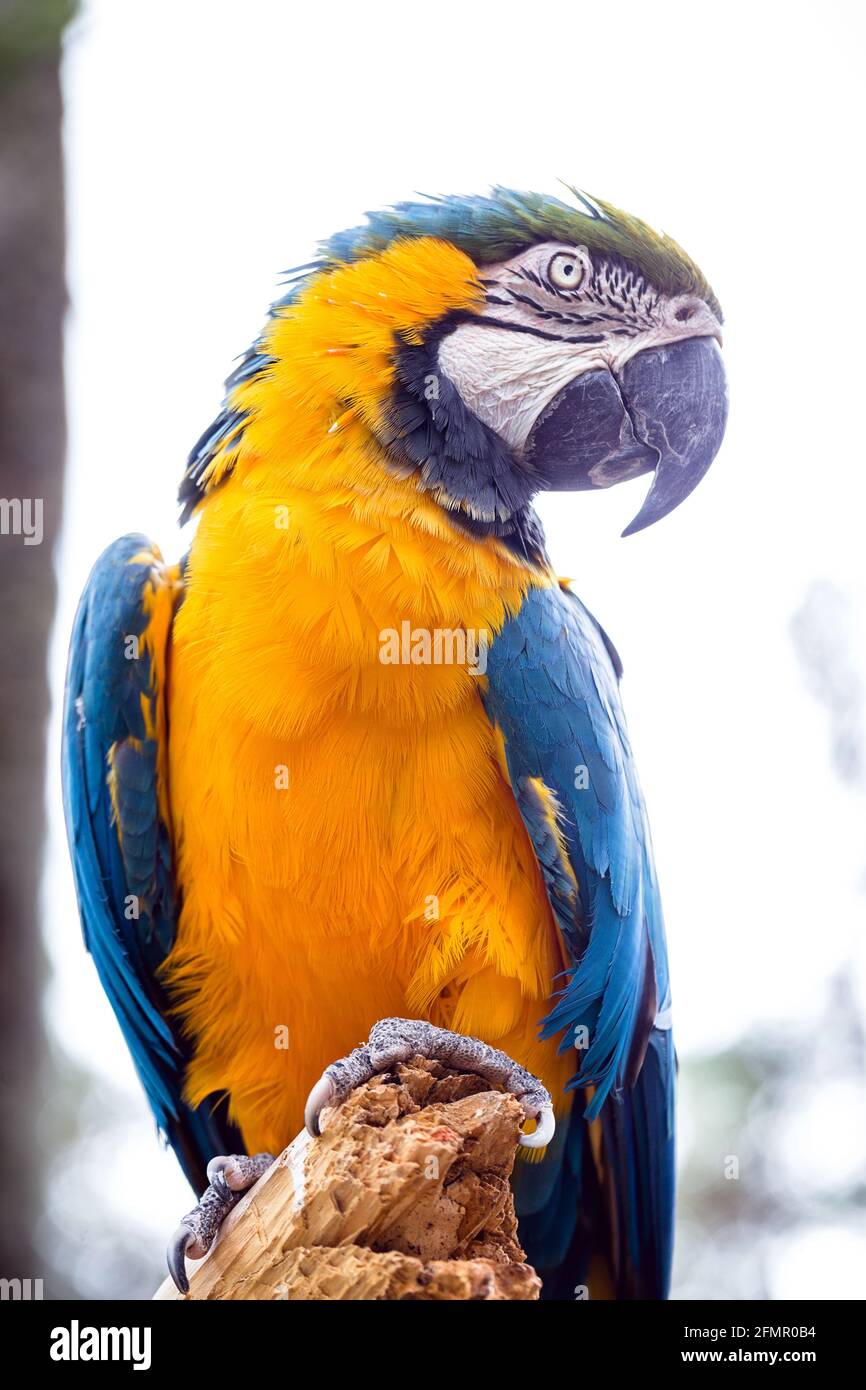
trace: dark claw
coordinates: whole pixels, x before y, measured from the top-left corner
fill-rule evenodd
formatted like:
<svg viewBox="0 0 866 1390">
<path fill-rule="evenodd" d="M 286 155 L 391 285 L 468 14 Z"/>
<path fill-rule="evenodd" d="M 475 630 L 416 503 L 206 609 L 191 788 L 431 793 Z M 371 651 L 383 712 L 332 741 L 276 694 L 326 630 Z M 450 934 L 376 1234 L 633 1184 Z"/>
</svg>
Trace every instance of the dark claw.
<svg viewBox="0 0 866 1390">
<path fill-rule="evenodd" d="M 185 1295 L 189 1293 L 190 1286 L 186 1270 L 185 1258 L 187 1249 L 195 1241 L 195 1234 L 187 1225 L 181 1224 L 170 1239 L 167 1249 L 167 1263 L 169 1272 L 173 1281 L 179 1292 Z"/>
<path fill-rule="evenodd" d="M 185 1258 L 191 1249 L 194 1258 L 203 1257 L 210 1249 L 227 1214 L 273 1162 L 273 1155 L 263 1152 L 252 1156 L 244 1155 L 215 1156 L 207 1166 L 208 1185 L 193 1210 L 185 1215 L 168 1245 L 167 1260 L 169 1271 L 177 1288 L 184 1294 L 189 1293 L 189 1282 L 186 1272 Z"/>
<path fill-rule="evenodd" d="M 321 1132 L 320 1121 L 321 1110 L 334 1103 L 336 1096 L 336 1088 L 332 1079 L 325 1073 L 312 1089 L 306 1103 L 305 1110 L 305 1125 L 309 1134 L 314 1137 L 319 1137 Z"/>
</svg>

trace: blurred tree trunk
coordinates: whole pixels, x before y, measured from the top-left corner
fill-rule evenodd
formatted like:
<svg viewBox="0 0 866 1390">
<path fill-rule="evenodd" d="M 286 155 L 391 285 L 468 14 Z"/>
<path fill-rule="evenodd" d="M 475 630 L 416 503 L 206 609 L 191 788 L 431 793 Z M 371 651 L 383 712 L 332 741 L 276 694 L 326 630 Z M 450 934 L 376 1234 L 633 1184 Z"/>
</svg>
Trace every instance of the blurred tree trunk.
<svg viewBox="0 0 866 1390">
<path fill-rule="evenodd" d="M 40 1177 L 36 1129 L 42 1104 L 40 1075 L 43 1057 L 40 997 L 44 974 L 39 917 L 39 888 L 45 829 L 44 798 L 46 721 L 48 716 L 47 647 L 55 606 L 53 550 L 60 523 L 65 445 L 62 338 L 66 299 L 64 268 L 64 208 L 59 67 L 62 30 L 73 8 L 72 0 L 0 0 L 0 498 L 4 499 L 0 540 L 0 590 L 3 616 L 0 631 L 0 991 L 0 1114 L 3 1134 L 0 1182 L 5 1204 L 0 1228 L 0 1277 L 40 1277 L 39 1257 L 34 1252 Z M 42 542 L 27 544 L 16 520 L 22 503 L 25 530 L 36 540 L 39 498 L 42 503 Z"/>
</svg>

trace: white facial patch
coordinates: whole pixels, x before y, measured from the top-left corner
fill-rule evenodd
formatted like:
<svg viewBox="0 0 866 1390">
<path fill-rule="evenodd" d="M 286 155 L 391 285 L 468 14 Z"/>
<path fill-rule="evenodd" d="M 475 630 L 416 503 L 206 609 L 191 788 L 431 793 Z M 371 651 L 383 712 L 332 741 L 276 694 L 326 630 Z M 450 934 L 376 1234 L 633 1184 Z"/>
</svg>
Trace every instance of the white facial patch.
<svg viewBox="0 0 866 1390">
<path fill-rule="evenodd" d="M 569 382 L 582 371 L 606 365 L 598 353 L 589 354 L 585 346 L 536 338 L 519 332 L 498 330 L 481 324 L 467 324 L 456 329 L 439 344 L 438 358 L 443 371 L 455 386 L 467 407 L 517 452 L 521 451 L 539 414 Z"/>
</svg>

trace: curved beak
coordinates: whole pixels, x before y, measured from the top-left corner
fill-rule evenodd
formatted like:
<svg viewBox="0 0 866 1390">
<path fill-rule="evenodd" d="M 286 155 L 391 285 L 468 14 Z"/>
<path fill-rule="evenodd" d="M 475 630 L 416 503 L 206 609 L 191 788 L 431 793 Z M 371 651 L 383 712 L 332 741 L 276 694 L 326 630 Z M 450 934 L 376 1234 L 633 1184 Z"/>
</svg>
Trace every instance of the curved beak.
<svg viewBox="0 0 866 1390">
<path fill-rule="evenodd" d="M 718 343 L 712 338 L 691 338 L 671 345 L 643 351 L 626 363 L 621 376 L 621 389 L 639 438 L 659 453 L 652 483 L 641 509 L 622 534 L 626 537 L 644 529 L 676 508 L 698 485 L 718 452 L 725 430 L 728 406 L 725 372 Z"/>
<path fill-rule="evenodd" d="M 556 491 L 607 487 L 651 470 L 655 474 L 643 506 L 622 535 L 632 535 L 672 511 L 696 487 L 719 451 L 727 418 L 727 392 L 724 368 L 718 344 L 713 337 L 697 337 L 643 350 L 629 360 L 616 378 L 607 368 L 585 372 L 562 389 L 536 419 L 526 443 L 525 457 L 540 479 L 541 486 Z"/>
</svg>

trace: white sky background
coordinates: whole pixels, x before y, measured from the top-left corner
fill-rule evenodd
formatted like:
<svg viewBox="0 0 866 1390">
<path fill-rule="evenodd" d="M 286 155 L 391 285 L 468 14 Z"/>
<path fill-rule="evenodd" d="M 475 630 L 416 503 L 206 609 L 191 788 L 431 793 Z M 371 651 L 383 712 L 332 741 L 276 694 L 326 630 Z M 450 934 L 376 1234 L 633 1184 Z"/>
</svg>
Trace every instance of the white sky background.
<svg viewBox="0 0 866 1390">
<path fill-rule="evenodd" d="M 70 623 L 88 569 L 104 545 L 126 530 L 144 530 L 174 559 L 186 545 L 176 526 L 175 494 L 188 448 L 216 413 L 230 363 L 256 335 L 283 269 L 309 260 L 316 239 L 359 221 L 364 210 L 421 192 L 483 192 L 492 183 L 556 192 L 556 178 L 577 183 L 669 230 L 704 268 L 723 304 L 732 412 L 723 452 L 697 492 L 671 518 L 627 541 L 618 535 L 637 510 L 648 480 L 600 494 L 541 499 L 552 557 L 611 634 L 625 661 L 624 697 L 651 815 L 668 920 L 678 1047 L 684 1058 L 785 1020 L 792 1029 L 815 1014 L 829 976 L 847 961 L 866 979 L 863 935 L 866 832 L 862 794 L 844 787 L 830 768 L 827 717 L 804 688 L 788 624 L 814 580 L 831 580 L 851 599 L 859 640 L 851 658 L 865 679 L 863 364 L 862 24 L 860 7 L 842 3 L 462 4 L 303 7 L 260 0 L 91 0 L 68 41 L 65 72 L 70 308 L 67 356 L 70 441 L 60 605 L 52 673 L 58 699 Z M 81 946 L 60 818 L 58 779 L 52 770 L 48 793 L 52 818 L 47 933 L 55 975 L 49 1010 L 52 1027 L 73 1054 L 134 1093 L 137 1085 L 108 1005 Z M 167 1156 L 148 1183 L 149 1218 L 169 1232 L 189 1196 Z M 119 1194 L 137 1171 L 134 1151 L 120 1153 L 112 1186 Z"/>
</svg>

